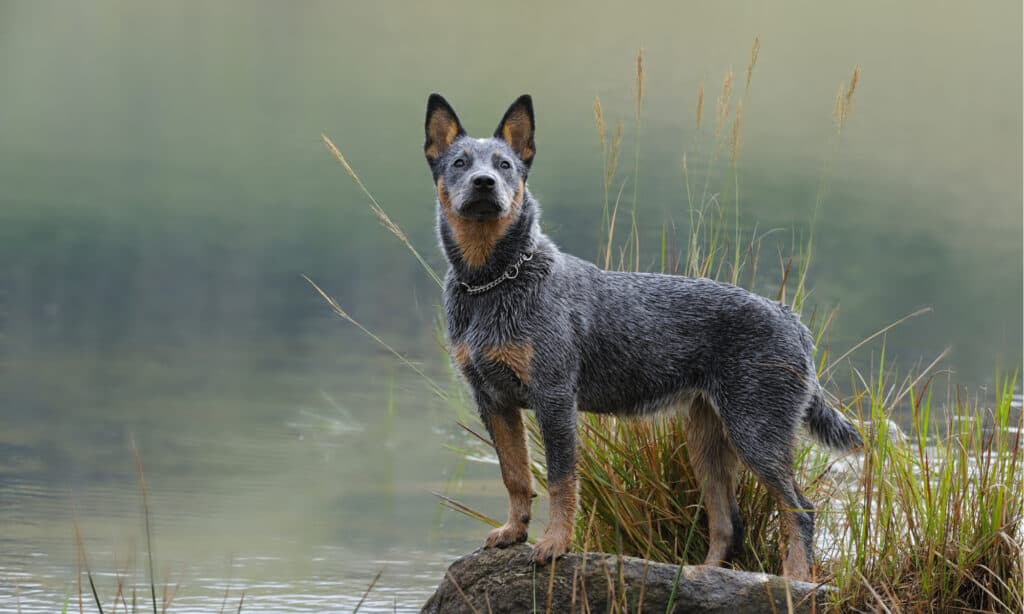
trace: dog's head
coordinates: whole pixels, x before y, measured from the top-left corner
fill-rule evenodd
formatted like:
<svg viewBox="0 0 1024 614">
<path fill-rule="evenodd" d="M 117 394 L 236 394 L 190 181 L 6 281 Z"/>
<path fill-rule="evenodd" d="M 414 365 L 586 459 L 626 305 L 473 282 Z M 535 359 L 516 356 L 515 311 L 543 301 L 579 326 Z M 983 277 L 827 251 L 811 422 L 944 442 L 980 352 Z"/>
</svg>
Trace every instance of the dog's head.
<svg viewBox="0 0 1024 614">
<path fill-rule="evenodd" d="M 482 139 L 472 138 L 465 133 L 452 107 L 439 94 L 432 94 L 428 101 L 425 125 L 426 140 L 424 150 L 438 190 L 438 198 L 449 220 L 461 224 L 511 221 L 522 207 L 526 178 L 535 154 L 534 135 L 534 118 L 531 98 L 527 95 L 520 96 L 507 110 L 492 137 Z"/>
</svg>

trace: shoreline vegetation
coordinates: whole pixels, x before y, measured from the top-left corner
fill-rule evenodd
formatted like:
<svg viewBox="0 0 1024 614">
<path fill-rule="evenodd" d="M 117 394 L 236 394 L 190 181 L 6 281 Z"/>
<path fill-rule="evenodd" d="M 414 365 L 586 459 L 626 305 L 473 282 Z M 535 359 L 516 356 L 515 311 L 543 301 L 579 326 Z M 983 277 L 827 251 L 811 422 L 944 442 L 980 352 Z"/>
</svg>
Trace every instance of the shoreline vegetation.
<svg viewBox="0 0 1024 614">
<path fill-rule="evenodd" d="M 802 315 L 816 337 L 819 374 L 834 406 L 856 419 L 866 443 L 864 450 L 841 457 L 804 443 L 796 460 L 797 478 L 817 507 L 819 557 L 815 580 L 836 586 L 829 602 L 818 609 L 840 611 L 1020 611 L 1024 608 L 1022 432 L 1024 419 L 1014 400 L 1018 374 L 996 374 L 994 392 L 973 394 L 939 370 L 945 351 L 920 370 L 901 374 L 885 363 L 885 333 L 928 309 L 904 316 L 834 357 L 828 336 L 838 310 L 806 312 L 809 290 L 806 284 L 814 243 L 814 224 L 825 200 L 832 161 L 855 109 L 855 93 L 862 73 L 858 65 L 838 87 L 832 107 L 834 129 L 822 167 L 808 236 L 780 260 L 776 298 Z M 712 103 L 702 82 L 696 95 L 693 154 L 681 158 L 690 225 L 680 241 L 668 225 L 662 225 L 659 246 L 642 246 L 638 223 L 640 142 L 645 90 L 643 49 L 637 52 L 633 110 L 634 146 L 631 176 L 619 172 L 625 124 L 610 129 L 600 98 L 594 100 L 594 123 L 604 165 L 602 221 L 597 262 L 610 270 L 642 270 L 642 258 L 653 256 L 660 272 L 709 277 L 752 289 L 758 278 L 759 256 L 766 234 L 742 235 L 739 171 L 743 121 L 760 50 L 760 40 L 755 37 L 742 83 L 728 70 Z M 655 563 L 698 564 L 708 542 L 699 489 L 687 462 L 683 434 L 685 419 L 677 414 L 629 421 L 607 416 L 580 416 L 579 470 L 581 499 L 573 546 L 576 551 L 638 556 Z M 779 520 L 767 492 L 747 473 L 740 481 L 738 499 L 747 524 L 746 539 L 736 569 L 781 573 Z M 325 134 L 322 141 L 369 200 L 380 223 L 406 246 L 436 283 L 439 277 L 381 206 L 334 143 Z M 312 281 L 307 280 L 338 315 L 361 329 L 420 375 L 434 392 L 452 404 L 458 417 L 474 415 L 462 396 L 447 392 L 402 354 L 365 329 Z M 442 505 L 496 527 L 498 520 L 440 493 Z M 530 419 L 534 478 L 546 486 L 536 423 Z M 849 365 L 848 356 L 867 346 L 874 355 L 866 372 Z M 492 443 L 476 429 L 459 421 L 471 436 L 467 445 L 485 448 Z M 631 612 L 627 601 L 612 601 L 612 611 Z M 713 177 L 725 177 L 721 186 L 711 186 Z"/>
</svg>

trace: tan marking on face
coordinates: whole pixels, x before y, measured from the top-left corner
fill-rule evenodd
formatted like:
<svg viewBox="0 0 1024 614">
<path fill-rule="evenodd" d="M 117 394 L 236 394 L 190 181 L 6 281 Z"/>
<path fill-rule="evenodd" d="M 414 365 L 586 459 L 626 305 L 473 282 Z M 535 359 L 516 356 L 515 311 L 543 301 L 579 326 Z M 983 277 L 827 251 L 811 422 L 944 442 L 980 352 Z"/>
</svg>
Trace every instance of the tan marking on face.
<svg viewBox="0 0 1024 614">
<path fill-rule="evenodd" d="M 516 193 L 513 197 L 512 208 L 513 212 L 517 211 L 519 207 L 522 203 L 522 200 L 524 195 L 525 185 L 521 177 L 518 181 Z"/>
<path fill-rule="evenodd" d="M 534 494 L 527 440 L 521 410 L 516 409 L 509 417 L 499 416 L 492 417 L 490 423 L 501 468 L 502 478 L 509 495 L 510 504 L 507 525 L 514 527 L 520 527 L 525 531 L 530 519 L 531 505 Z"/>
<path fill-rule="evenodd" d="M 522 160 L 529 161 L 534 155 L 533 149 L 529 146 L 530 138 L 532 131 L 532 125 L 528 116 L 523 110 L 517 110 L 508 117 L 502 127 L 502 137 L 512 148 Z"/>
<path fill-rule="evenodd" d="M 531 367 L 533 356 L 533 344 L 528 343 L 514 343 L 498 346 L 492 346 L 485 349 L 483 354 L 491 361 L 503 364 L 512 370 L 523 384 L 529 384 Z"/>
<path fill-rule="evenodd" d="M 451 229 L 464 261 L 470 266 L 477 267 L 484 264 L 498 242 L 516 217 L 524 196 L 525 185 L 521 177 L 509 211 L 506 215 L 494 220 L 479 221 L 462 218 L 455 212 L 442 178 L 438 179 L 437 186 L 438 198 L 448 225 Z"/>
<path fill-rule="evenodd" d="M 567 544 L 571 541 L 575 520 L 578 498 L 578 477 L 574 474 L 558 482 L 549 484 L 550 509 L 548 526 L 545 534 L 550 534 L 553 539 Z"/>
<path fill-rule="evenodd" d="M 456 365 L 461 369 L 465 368 L 470 362 L 471 357 L 469 348 L 467 344 L 459 342 L 453 344 L 450 350 L 451 355 Z"/>
<path fill-rule="evenodd" d="M 447 150 L 454 141 L 458 134 L 459 127 L 455 119 L 444 109 L 436 111 L 431 115 L 427 129 L 427 133 L 430 137 L 431 143 L 425 151 L 427 158 L 434 161 L 440 154 Z"/>
</svg>

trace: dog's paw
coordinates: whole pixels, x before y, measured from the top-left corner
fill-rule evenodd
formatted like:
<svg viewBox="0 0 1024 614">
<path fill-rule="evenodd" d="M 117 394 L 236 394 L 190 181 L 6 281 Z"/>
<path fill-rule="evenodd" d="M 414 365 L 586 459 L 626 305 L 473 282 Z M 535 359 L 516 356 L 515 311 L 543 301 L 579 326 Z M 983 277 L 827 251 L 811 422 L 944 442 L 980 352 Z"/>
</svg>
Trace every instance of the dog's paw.
<svg viewBox="0 0 1024 614">
<path fill-rule="evenodd" d="M 485 542 L 485 548 L 501 548 L 520 543 L 525 542 L 527 538 L 527 527 L 520 525 L 511 525 L 507 523 L 502 526 L 491 531 L 488 536 Z"/>
<path fill-rule="evenodd" d="M 540 540 L 534 547 L 531 553 L 530 558 L 534 563 L 542 565 L 554 560 L 568 551 L 571 538 L 569 533 L 558 533 L 546 532 Z"/>
</svg>

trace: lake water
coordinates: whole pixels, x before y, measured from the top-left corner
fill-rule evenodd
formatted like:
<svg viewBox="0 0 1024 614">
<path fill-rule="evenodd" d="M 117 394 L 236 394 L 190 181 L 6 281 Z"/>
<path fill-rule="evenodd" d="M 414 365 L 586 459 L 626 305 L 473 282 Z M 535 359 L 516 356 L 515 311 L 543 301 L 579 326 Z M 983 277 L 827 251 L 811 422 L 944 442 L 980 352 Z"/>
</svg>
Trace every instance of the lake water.
<svg viewBox="0 0 1024 614">
<path fill-rule="evenodd" d="M 112 601 L 120 574 L 143 580 L 145 540 L 132 441 L 141 453 L 149 489 L 157 584 L 178 585 L 173 611 L 212 611 L 245 595 L 245 611 L 350 611 L 379 570 L 384 570 L 363 611 L 415 609 L 431 591 L 452 559 L 479 544 L 487 528 L 439 507 L 431 491 L 445 492 L 500 516 L 505 500 L 496 465 L 460 453 L 477 449 L 455 422 L 472 419 L 436 338 L 439 292 L 417 263 L 368 211 L 365 198 L 320 143 L 321 132 L 334 139 L 380 202 L 439 271 L 444 265 L 434 244 L 432 187 L 421 149 L 425 97 L 439 90 L 453 103 L 471 133 L 489 134 L 507 105 L 523 91 L 535 96 L 538 154 L 530 187 L 545 207 L 545 228 L 563 248 L 593 259 L 601 234 L 602 160 L 591 112 L 599 95 L 608 125 L 625 122 L 620 181 L 631 178 L 634 158 L 633 79 L 637 48 L 644 46 L 646 87 L 639 142 L 638 213 L 645 269 L 658 270 L 660 227 L 684 237 L 688 215 L 682 164 L 703 169 L 708 150 L 694 147 L 698 87 L 705 82 L 705 125 L 730 65 L 742 93 L 753 36 L 760 35 L 761 51 L 743 109 L 742 149 L 735 177 L 741 192 L 740 231 L 764 233 L 756 289 L 773 295 L 783 259 L 815 229 L 807 314 L 841 308 L 828 343 L 833 357 L 897 318 L 925 306 L 934 310 L 892 331 L 886 339 L 886 362 L 904 372 L 952 346 L 946 367 L 972 389 L 991 386 L 994 374 L 1022 363 L 1021 3 L 991 2 L 938 7 L 926 2 L 723 4 L 684 9 L 669 1 L 646 6 L 452 3 L 181 3 L 4 1 L 0 5 L 0 612 L 53 612 L 67 595 L 76 595 L 76 520 L 103 599 Z M 301 276 L 312 277 L 357 319 L 415 362 L 452 396 L 443 400 L 375 343 L 330 312 Z M 839 141 L 831 114 L 837 88 L 861 64 L 853 114 Z M 711 190 L 731 199 L 734 177 L 727 164 L 711 175 Z M 855 354 L 853 366 L 869 365 L 882 349 L 880 340 Z"/>
</svg>

